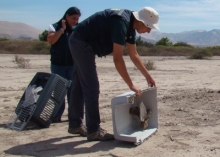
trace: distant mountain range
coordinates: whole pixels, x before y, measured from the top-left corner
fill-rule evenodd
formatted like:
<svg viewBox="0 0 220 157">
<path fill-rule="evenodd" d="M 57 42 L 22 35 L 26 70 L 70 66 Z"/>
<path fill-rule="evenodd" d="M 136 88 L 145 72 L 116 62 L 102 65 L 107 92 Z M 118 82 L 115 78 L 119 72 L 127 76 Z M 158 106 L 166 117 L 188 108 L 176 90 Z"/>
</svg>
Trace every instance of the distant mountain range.
<svg viewBox="0 0 220 157">
<path fill-rule="evenodd" d="M 38 39 L 39 33 L 40 35 L 43 31 L 28 25 L 23 23 L 18 22 L 14 22 L 0 21 L 0 38 L 15 39 Z"/>
<path fill-rule="evenodd" d="M 186 31 L 178 33 L 164 33 L 157 31 L 152 31 L 152 32 L 148 34 L 148 33 L 141 34 L 142 40 L 155 44 L 157 41 L 164 37 L 166 37 L 171 41 L 174 43 L 179 42 L 183 42 L 196 46 L 219 46 L 220 44 L 220 29 L 214 29 L 210 31 L 202 30 L 200 30 Z"/>
<path fill-rule="evenodd" d="M 174 43 L 179 42 L 183 42 L 196 46 L 219 46 L 220 44 L 220 29 L 214 29 L 210 31 L 202 30 L 198 30 L 186 31 L 178 33 L 165 33 L 158 31 L 152 31 L 152 32 L 148 34 L 148 33 L 141 34 L 142 40 L 155 44 L 157 41 L 164 37 L 168 37 L 167 38 Z M 38 39 L 39 33 L 40 35 L 43 31 L 23 23 L 18 22 L 14 22 L 0 21 L 0 38 L 17 39 Z"/>
</svg>

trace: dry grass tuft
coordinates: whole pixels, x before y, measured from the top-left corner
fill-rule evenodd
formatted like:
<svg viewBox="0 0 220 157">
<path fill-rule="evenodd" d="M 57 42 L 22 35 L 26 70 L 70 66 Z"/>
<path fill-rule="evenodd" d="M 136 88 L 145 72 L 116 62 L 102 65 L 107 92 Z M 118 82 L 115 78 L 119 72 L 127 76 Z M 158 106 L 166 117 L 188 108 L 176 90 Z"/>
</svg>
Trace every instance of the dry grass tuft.
<svg viewBox="0 0 220 157">
<path fill-rule="evenodd" d="M 29 64 L 30 60 L 28 59 L 26 59 L 17 55 L 15 55 L 15 57 L 14 61 L 17 65 L 19 68 L 30 68 L 30 62 Z"/>
<path fill-rule="evenodd" d="M 156 70 L 156 67 L 153 61 L 149 60 L 147 62 L 145 59 L 143 63 L 144 65 L 147 70 Z"/>
</svg>

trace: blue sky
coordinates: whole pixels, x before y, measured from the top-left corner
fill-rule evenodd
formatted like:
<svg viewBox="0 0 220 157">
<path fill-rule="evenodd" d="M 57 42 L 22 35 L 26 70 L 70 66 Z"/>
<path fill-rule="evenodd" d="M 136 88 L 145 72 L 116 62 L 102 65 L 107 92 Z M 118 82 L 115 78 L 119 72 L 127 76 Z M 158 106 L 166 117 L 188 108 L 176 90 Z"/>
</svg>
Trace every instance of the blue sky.
<svg viewBox="0 0 220 157">
<path fill-rule="evenodd" d="M 183 31 L 198 30 L 205 30 L 220 29 L 220 0 L 157 0 L 153 1 L 147 0 L 0 0 L 0 21 L 17 22 L 21 22 L 42 30 L 48 29 L 49 24 L 51 24 L 59 20 L 67 9 L 72 6 L 76 6 L 81 10 L 82 16 L 80 17 L 80 21 L 91 15 L 96 12 L 103 10 L 107 8 L 115 8 L 128 9 L 134 11 L 139 11 L 143 6 L 148 6 L 152 7 L 157 10 L 160 16 L 159 23 L 160 31 L 168 33 L 178 33 Z"/>
</svg>

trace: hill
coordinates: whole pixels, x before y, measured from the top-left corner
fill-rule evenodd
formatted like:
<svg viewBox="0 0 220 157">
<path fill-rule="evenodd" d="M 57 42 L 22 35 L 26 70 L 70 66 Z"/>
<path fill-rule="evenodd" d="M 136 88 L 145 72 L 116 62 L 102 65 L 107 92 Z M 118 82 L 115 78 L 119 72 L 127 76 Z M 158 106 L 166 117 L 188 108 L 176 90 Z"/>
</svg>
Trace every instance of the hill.
<svg viewBox="0 0 220 157">
<path fill-rule="evenodd" d="M 186 31 L 178 33 L 166 33 L 158 31 L 153 31 L 149 34 L 147 33 L 141 34 L 142 40 L 155 44 L 157 41 L 164 37 L 166 37 L 170 39 L 173 43 L 179 42 L 183 42 L 196 46 L 206 47 L 207 46 L 219 46 L 220 44 L 220 29 L 214 29 L 210 31 L 202 30 L 198 30 Z M 0 21 L 0 38 L 15 39 L 38 39 L 39 33 L 40 35 L 43 31 L 23 23 L 18 22 L 14 22 Z"/>
<path fill-rule="evenodd" d="M 0 21 L 0 38 L 15 39 L 38 39 L 39 33 L 40 35 L 43 31 L 28 25 L 23 23 L 18 22 L 14 22 Z"/>
<path fill-rule="evenodd" d="M 183 42 L 196 46 L 215 46 L 220 45 L 220 30 L 218 29 L 214 29 L 210 31 L 202 30 L 200 30 L 186 31 L 178 33 L 165 33 L 157 31 L 152 31 L 149 35 L 148 33 L 142 34 L 141 35 L 144 41 L 149 41 L 151 40 L 151 43 L 154 43 L 164 37 L 166 37 L 170 39 L 173 43 L 178 42 Z"/>
</svg>

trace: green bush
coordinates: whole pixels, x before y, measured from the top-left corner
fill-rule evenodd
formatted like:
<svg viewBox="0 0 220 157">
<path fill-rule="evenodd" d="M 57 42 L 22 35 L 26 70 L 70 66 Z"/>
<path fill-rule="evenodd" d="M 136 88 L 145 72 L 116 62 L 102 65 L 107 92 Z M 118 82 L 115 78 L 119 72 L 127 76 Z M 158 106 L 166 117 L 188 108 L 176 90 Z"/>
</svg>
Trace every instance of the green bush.
<svg viewBox="0 0 220 157">
<path fill-rule="evenodd" d="M 170 46 L 172 46 L 172 42 L 166 37 L 164 37 L 160 39 L 156 44 L 157 45 Z"/>
<path fill-rule="evenodd" d="M 39 34 L 39 40 L 42 41 L 47 41 L 47 38 L 48 32 L 49 31 L 45 30 L 41 33 L 43 34 Z"/>
<path fill-rule="evenodd" d="M 208 57 L 212 57 L 213 55 L 209 50 L 205 49 L 202 49 L 192 54 L 189 58 L 192 59 L 203 59 Z"/>
</svg>

